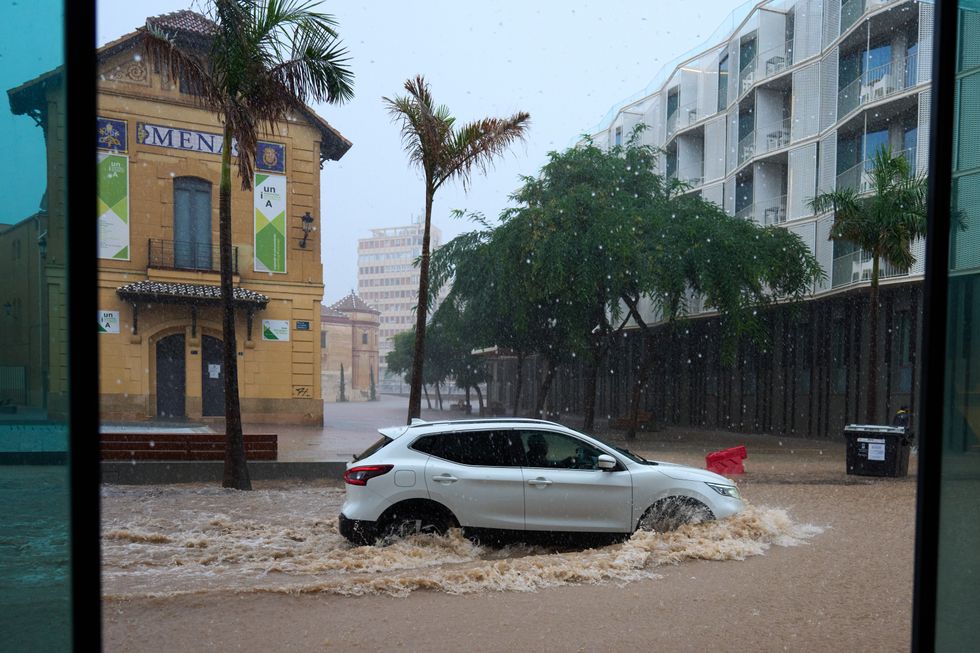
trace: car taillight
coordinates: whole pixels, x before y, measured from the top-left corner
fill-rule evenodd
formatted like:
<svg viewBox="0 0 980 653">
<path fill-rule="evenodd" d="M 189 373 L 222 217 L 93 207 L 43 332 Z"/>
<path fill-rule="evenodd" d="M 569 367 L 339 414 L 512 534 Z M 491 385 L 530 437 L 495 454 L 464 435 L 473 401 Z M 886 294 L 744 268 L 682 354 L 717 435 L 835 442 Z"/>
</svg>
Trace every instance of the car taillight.
<svg viewBox="0 0 980 653">
<path fill-rule="evenodd" d="M 343 475 L 346 483 L 353 485 L 358 485 L 362 486 L 366 485 L 369 479 L 385 474 L 393 468 L 393 465 L 367 465 L 350 468 Z"/>
</svg>

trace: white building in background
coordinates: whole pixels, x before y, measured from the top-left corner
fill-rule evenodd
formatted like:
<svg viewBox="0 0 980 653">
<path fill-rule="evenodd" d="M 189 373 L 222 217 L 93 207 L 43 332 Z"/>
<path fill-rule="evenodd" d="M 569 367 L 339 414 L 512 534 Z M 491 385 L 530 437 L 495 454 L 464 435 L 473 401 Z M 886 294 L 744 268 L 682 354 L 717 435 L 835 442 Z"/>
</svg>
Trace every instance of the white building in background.
<svg viewBox="0 0 980 653">
<path fill-rule="evenodd" d="M 412 329 L 415 324 L 415 310 L 418 296 L 419 272 L 414 263 L 421 254 L 424 226 L 420 218 L 415 218 L 411 224 L 406 226 L 371 229 L 371 237 L 358 240 L 358 295 L 381 312 L 379 331 L 379 363 L 381 384 L 385 383 L 384 376 L 387 370 L 386 356 L 393 348 L 393 338 L 398 333 Z M 441 231 L 432 224 L 430 231 L 430 253 L 441 245 Z"/>
<path fill-rule="evenodd" d="M 909 0 L 770 0 L 748 3 L 735 10 L 705 45 L 669 63 L 649 86 L 631 99 L 616 105 L 590 134 L 597 145 L 610 147 L 624 141 L 638 122 L 648 125 L 641 141 L 665 150 L 658 162 L 661 173 L 688 182 L 690 190 L 724 207 L 727 212 L 764 225 L 779 224 L 797 234 L 810 248 L 828 275 L 825 282 L 814 289 L 819 296 L 868 281 L 872 262 L 864 253 L 847 244 L 828 240 L 832 216 L 814 214 L 807 202 L 818 193 L 840 188 L 867 189 L 870 160 L 881 145 L 903 153 L 918 173 L 927 173 L 932 55 L 933 3 Z M 918 263 L 906 274 L 882 265 L 882 279 L 921 279 L 924 271 L 924 243 L 912 247 Z"/>
</svg>

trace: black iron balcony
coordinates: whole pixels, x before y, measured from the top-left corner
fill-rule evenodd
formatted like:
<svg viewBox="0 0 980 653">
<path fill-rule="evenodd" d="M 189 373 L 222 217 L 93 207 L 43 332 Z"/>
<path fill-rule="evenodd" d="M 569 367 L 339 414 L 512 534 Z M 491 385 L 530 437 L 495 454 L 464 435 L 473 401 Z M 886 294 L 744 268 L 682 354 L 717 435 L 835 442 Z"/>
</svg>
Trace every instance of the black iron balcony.
<svg viewBox="0 0 980 653">
<path fill-rule="evenodd" d="M 219 246 L 215 245 L 185 241 L 176 241 L 157 239 L 148 239 L 148 267 L 166 269 L 207 271 L 220 272 L 220 257 Z M 233 247 L 233 273 L 237 274 L 239 270 L 238 261 L 238 247 Z"/>
</svg>

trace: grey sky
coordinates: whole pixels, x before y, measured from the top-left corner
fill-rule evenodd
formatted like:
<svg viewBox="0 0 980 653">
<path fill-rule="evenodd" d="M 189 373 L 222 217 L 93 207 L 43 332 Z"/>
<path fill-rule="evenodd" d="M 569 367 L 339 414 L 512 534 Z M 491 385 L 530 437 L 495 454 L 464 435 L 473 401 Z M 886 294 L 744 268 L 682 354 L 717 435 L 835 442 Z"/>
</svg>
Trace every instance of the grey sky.
<svg viewBox="0 0 980 653">
<path fill-rule="evenodd" d="M 446 104 L 461 123 L 487 116 L 507 116 L 523 109 L 532 115 L 528 140 L 513 147 L 486 176 L 474 175 L 471 189 L 465 194 L 458 183 L 441 189 L 435 200 L 432 219 L 447 240 L 474 227 L 468 222 L 451 218 L 450 211 L 457 208 L 481 212 L 493 220 L 508 203 L 507 196 L 520 185 L 520 175 L 536 175 L 551 150 L 563 150 L 579 135 L 597 124 L 613 104 L 645 87 L 664 64 L 704 41 L 742 0 L 649 1 L 625 0 L 542 2 L 506 0 L 491 2 L 326 0 L 319 9 L 337 17 L 339 34 L 350 53 L 357 97 L 345 106 L 316 106 L 319 113 L 354 144 L 341 161 L 327 163 L 321 175 L 322 212 L 316 216 L 322 235 L 326 303 L 331 303 L 356 286 L 356 239 L 368 236 L 370 228 L 402 225 L 422 212 L 424 197 L 420 173 L 408 167 L 397 127 L 386 113 L 380 97 L 401 94 L 405 80 L 421 72 L 426 78 L 437 102 Z M 200 0 L 98 0 L 97 43 L 101 45 L 141 26 L 146 16 L 189 8 L 201 10 Z"/>
</svg>

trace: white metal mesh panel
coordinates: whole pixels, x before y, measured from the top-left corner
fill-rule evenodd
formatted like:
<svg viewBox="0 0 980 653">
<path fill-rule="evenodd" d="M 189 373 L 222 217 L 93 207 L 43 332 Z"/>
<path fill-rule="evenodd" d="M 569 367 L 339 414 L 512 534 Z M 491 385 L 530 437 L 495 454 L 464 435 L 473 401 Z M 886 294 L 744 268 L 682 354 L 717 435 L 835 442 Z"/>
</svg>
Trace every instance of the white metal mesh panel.
<svg viewBox="0 0 980 653">
<path fill-rule="evenodd" d="M 820 120 L 819 127 L 821 131 L 827 128 L 837 120 L 838 93 L 839 52 L 837 46 L 827 52 L 821 61 L 820 70 Z"/>
<path fill-rule="evenodd" d="M 800 238 L 813 254 L 816 254 L 815 249 L 815 222 L 810 222 L 805 224 L 790 226 L 786 228 L 791 232 L 795 234 L 800 237 Z"/>
<path fill-rule="evenodd" d="M 799 61 L 819 53 L 821 49 L 822 25 L 822 0 L 801 0 L 795 6 L 794 45 L 794 61 Z"/>
<path fill-rule="evenodd" d="M 644 135 L 645 139 L 649 139 L 650 144 L 658 147 L 663 144 L 663 132 L 664 128 L 660 103 L 660 98 L 658 94 L 650 104 L 646 115 L 645 120 L 649 127 Z"/>
<path fill-rule="evenodd" d="M 703 57 L 699 60 L 698 65 L 701 70 L 700 79 L 700 88 L 698 94 L 698 119 L 703 119 L 718 112 L 718 50 Z"/>
<path fill-rule="evenodd" d="M 953 204 L 956 209 L 964 213 L 962 218 L 967 225 L 967 229 L 956 229 L 951 232 L 952 239 L 951 250 L 951 268 L 955 270 L 966 270 L 980 267 L 980 229 L 977 229 L 980 203 L 980 174 L 964 175 L 955 180 L 953 188 Z"/>
<path fill-rule="evenodd" d="M 917 81 L 920 83 L 931 79 L 932 69 L 933 43 L 934 17 L 934 5 L 930 3 L 919 2 L 919 23 L 918 27 L 919 37 Z M 964 12 L 965 15 L 973 12 Z"/>
<path fill-rule="evenodd" d="M 832 216 L 826 216 L 819 219 L 816 223 L 815 255 L 826 276 L 824 280 L 816 284 L 815 289 L 817 292 L 831 289 L 833 258 L 833 243 L 829 238 L 831 227 L 833 221 Z"/>
<path fill-rule="evenodd" d="M 728 78 L 728 106 L 731 106 L 737 99 L 739 91 L 739 39 L 734 37 L 728 46 L 729 59 L 728 62 L 729 71 Z"/>
<path fill-rule="evenodd" d="M 832 191 L 836 188 L 836 165 L 837 143 L 837 131 L 833 130 L 820 139 L 819 160 L 819 175 L 817 185 L 817 191 L 820 193 Z"/>
<path fill-rule="evenodd" d="M 840 30 L 840 22 L 841 0 L 824 0 L 823 9 L 823 39 L 822 46 L 825 48 L 839 36 Z"/>
<path fill-rule="evenodd" d="M 931 92 L 931 91 L 927 89 L 918 94 L 918 113 L 916 166 L 918 174 L 928 174 L 929 145 L 930 137 Z"/>
<path fill-rule="evenodd" d="M 706 200 L 714 203 L 720 206 L 724 206 L 724 183 L 717 183 L 702 187 L 702 197 Z"/>
<path fill-rule="evenodd" d="M 806 216 L 812 214 L 806 203 L 815 195 L 817 143 L 811 143 L 789 151 L 788 158 L 788 180 L 787 215 L 790 220 Z"/>
<path fill-rule="evenodd" d="M 820 74 L 821 66 L 816 62 L 793 72 L 791 141 L 795 142 L 814 135 L 818 132 L 819 126 L 820 96 Z"/>
<path fill-rule="evenodd" d="M 912 253 L 915 258 L 915 262 L 910 269 L 910 275 L 922 275 L 925 271 L 925 240 L 921 238 L 916 240 L 912 243 L 911 250 Z"/>
<path fill-rule="evenodd" d="M 726 172 L 730 172 L 734 170 L 737 164 L 738 128 L 738 111 L 736 105 L 727 113 L 727 143 Z"/>
<path fill-rule="evenodd" d="M 722 115 L 705 123 L 705 147 L 704 170 L 705 180 L 714 180 L 724 177 L 726 170 L 726 116 Z"/>
</svg>

